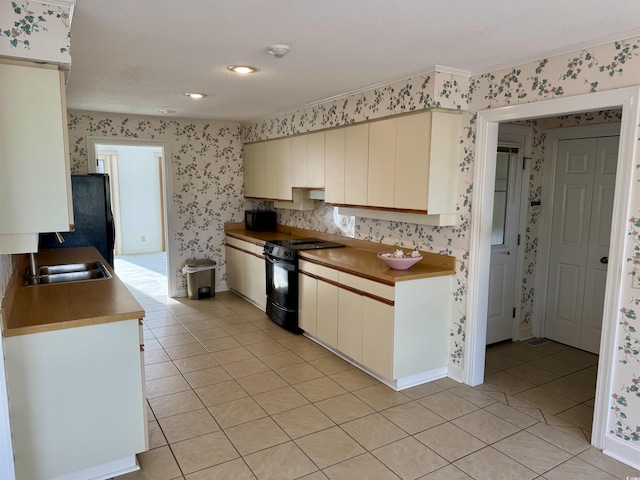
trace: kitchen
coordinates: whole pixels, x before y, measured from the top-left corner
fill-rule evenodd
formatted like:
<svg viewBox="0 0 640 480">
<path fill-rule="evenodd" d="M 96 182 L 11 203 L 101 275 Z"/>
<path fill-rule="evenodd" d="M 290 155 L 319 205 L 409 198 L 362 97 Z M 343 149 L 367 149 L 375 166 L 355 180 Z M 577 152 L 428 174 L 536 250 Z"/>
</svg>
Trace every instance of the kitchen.
<svg viewBox="0 0 640 480">
<path fill-rule="evenodd" d="M 184 149 L 197 158 L 205 145 L 204 139 L 212 130 L 219 143 L 219 152 L 226 150 L 236 152 L 228 158 L 238 158 L 242 145 L 239 125 L 232 122 L 214 122 L 198 120 L 172 120 L 126 115 L 70 111 L 69 122 L 72 169 L 73 173 L 86 173 L 86 155 L 84 139 L 89 134 L 106 136 L 131 135 L 162 138 L 172 143 L 172 152 L 179 152 Z M 466 233 L 471 224 L 467 209 L 461 211 L 457 227 L 434 229 L 416 228 L 384 221 L 366 220 L 358 216 L 356 230 L 360 238 L 392 244 L 397 240 L 413 243 L 409 238 L 419 238 L 418 245 L 421 249 L 454 255 L 461 264 L 455 280 L 462 288 L 454 297 L 455 314 L 451 322 L 451 364 L 459 368 L 463 365 L 466 306 L 466 275 L 468 267 L 465 259 L 469 240 Z M 243 207 L 242 192 L 242 176 L 239 163 L 231 161 L 225 171 L 225 183 L 232 187 L 220 203 L 224 212 L 221 223 L 242 221 L 243 211 L 257 206 L 248 201 Z M 331 227 L 335 233 L 340 231 L 333 219 L 333 208 L 325 207 L 304 214 L 280 210 L 280 222 L 287 225 L 325 232 Z M 289 125 L 291 134 L 313 128 L 312 124 L 296 126 L 291 124 L 291 115 L 285 115 L 272 121 L 247 126 L 246 138 L 252 141 L 266 139 L 253 132 L 274 132 L 273 137 L 277 136 L 278 125 L 283 125 L 281 131 L 287 132 L 285 125 Z M 194 178 L 185 173 L 174 172 L 176 186 L 190 192 L 177 202 L 190 205 L 192 200 L 200 201 L 203 189 L 212 188 L 205 178 Z M 610 77 L 607 70 L 597 77 L 604 89 L 634 85 L 636 62 L 631 54 L 623 73 Z M 201 246 L 203 255 L 219 260 L 223 259 L 224 231 L 213 232 L 213 241 Z M 458 190 L 465 205 L 470 198 L 467 188 L 470 183 L 470 153 L 466 153 L 462 162 Z M 616 44 L 608 44 L 597 50 L 600 65 L 607 65 L 607 59 L 615 56 Z M 444 107 L 455 108 L 463 99 L 455 97 L 454 91 L 448 91 L 439 99 Z M 571 85 L 573 94 L 590 92 L 588 88 L 577 86 L 582 80 L 566 78 L 563 85 L 566 92 Z M 194 228 L 179 224 L 178 229 L 186 231 L 185 239 L 192 240 L 198 235 L 197 221 Z M 385 116 L 385 109 L 373 102 L 369 106 L 369 115 Z M 408 83 L 416 93 L 424 81 L 421 77 Z M 559 65 L 566 63 L 564 57 L 555 57 L 549 61 L 561 72 Z M 445 73 L 440 80 L 445 85 L 453 78 L 459 82 L 463 80 Z M 487 77 L 480 76 L 471 82 L 475 87 L 482 82 L 491 82 Z M 219 165 L 227 165 L 224 155 L 209 168 L 215 169 Z M 506 97 L 496 100 L 491 107 L 508 104 Z M 467 138 L 463 148 L 464 152 L 473 152 L 472 146 Z M 428 93 L 435 94 L 436 90 L 433 84 L 426 87 Z M 10 260 L 3 256 L 2 263 L 10 270 Z M 360 99 L 370 95 L 363 94 L 353 99 L 352 106 Z M 338 114 L 335 119 L 327 117 L 327 125 L 334 125 Z M 627 413 L 633 418 L 635 408 L 630 406 Z M 392 99 L 389 87 L 384 102 Z M 625 41 L 632 46 L 638 43 L 632 39 Z M 355 120 L 363 120 L 366 115 L 361 113 Z M 555 77 L 551 73 L 549 82 L 556 83 Z M 200 213 L 197 209 L 192 212 L 196 219 Z M 409 105 L 419 97 L 407 99 Z M 180 274 L 177 282 L 185 282 Z M 530 70 L 534 72 L 536 65 L 532 64 Z M 498 72 L 496 77 L 500 78 L 504 73 Z M 3 276 L 9 276 L 2 268 Z M 305 118 L 310 119 L 314 116 L 309 114 Z M 326 106 L 334 106 L 332 101 Z M 176 246 L 178 252 L 182 247 Z M 526 75 L 522 74 L 522 82 Z"/>
</svg>

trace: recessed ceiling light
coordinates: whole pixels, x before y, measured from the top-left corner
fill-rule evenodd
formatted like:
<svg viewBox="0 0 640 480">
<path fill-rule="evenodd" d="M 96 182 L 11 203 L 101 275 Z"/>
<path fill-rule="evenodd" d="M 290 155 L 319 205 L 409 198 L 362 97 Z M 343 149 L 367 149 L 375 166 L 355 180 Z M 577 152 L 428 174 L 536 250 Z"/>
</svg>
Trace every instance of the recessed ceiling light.
<svg viewBox="0 0 640 480">
<path fill-rule="evenodd" d="M 258 70 L 254 67 L 243 65 L 232 65 L 227 67 L 227 69 L 236 73 L 243 74 L 248 74 L 253 73 L 257 71 Z"/>
<path fill-rule="evenodd" d="M 187 96 L 193 99 L 200 99 L 205 97 L 208 95 L 201 93 L 185 93 L 185 96 Z"/>
</svg>

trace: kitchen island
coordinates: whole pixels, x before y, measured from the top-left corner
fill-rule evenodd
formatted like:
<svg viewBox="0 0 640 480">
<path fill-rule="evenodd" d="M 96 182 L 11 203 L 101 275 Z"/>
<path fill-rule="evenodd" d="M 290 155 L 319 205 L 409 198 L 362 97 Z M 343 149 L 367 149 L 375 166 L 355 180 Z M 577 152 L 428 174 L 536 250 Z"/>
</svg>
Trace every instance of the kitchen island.
<svg viewBox="0 0 640 480">
<path fill-rule="evenodd" d="M 377 257 L 377 252 L 393 250 L 397 247 L 279 225 L 277 232 L 258 232 L 246 230 L 242 224 L 226 224 L 227 282 L 230 288 L 264 310 L 264 259 L 260 254 L 266 241 L 302 238 L 316 238 L 345 245 L 345 248 L 298 251 L 299 317 L 298 325 L 308 337 L 375 377 L 395 390 L 399 390 L 448 376 L 450 324 L 455 257 L 422 252 L 423 259 L 405 271 L 391 269 Z M 256 281 L 262 277 L 262 286 Z"/>
<path fill-rule="evenodd" d="M 35 480 L 55 478 L 64 479 L 105 479 L 139 469 L 135 455 L 148 449 L 141 321 L 145 312 L 94 247 L 45 249 L 36 256 L 39 266 L 100 261 L 107 267 L 112 277 L 79 282 L 29 286 L 23 285 L 28 263 L 27 256 L 15 257 L 16 265 L 3 302 L 3 339 L 16 477 Z"/>
</svg>

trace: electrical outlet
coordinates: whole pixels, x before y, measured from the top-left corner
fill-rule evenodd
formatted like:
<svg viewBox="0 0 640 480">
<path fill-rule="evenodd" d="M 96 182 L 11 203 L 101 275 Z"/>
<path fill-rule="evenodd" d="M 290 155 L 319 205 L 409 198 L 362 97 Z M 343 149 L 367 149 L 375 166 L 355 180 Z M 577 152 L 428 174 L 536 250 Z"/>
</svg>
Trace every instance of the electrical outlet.
<svg viewBox="0 0 640 480">
<path fill-rule="evenodd" d="M 632 288 L 639 289 L 640 289 L 640 272 L 639 270 L 635 270 L 633 275 L 632 276 Z"/>
</svg>

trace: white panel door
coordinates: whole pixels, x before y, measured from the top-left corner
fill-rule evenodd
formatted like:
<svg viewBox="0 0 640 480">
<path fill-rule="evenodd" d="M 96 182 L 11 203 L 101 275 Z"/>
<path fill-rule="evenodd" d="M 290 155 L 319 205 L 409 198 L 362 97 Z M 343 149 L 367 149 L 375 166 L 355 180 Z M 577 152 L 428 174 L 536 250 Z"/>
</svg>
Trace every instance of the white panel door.
<svg viewBox="0 0 640 480">
<path fill-rule="evenodd" d="M 595 138 L 563 140 L 559 142 L 556 175 L 547 296 L 545 336 L 550 339 L 595 353 L 599 350 L 613 201 L 619 136 Z"/>
<path fill-rule="evenodd" d="M 491 253 L 486 343 L 490 344 L 513 338 L 514 332 L 516 293 L 516 277 L 519 219 L 521 199 L 522 179 L 522 170 L 517 149 L 509 149 L 497 154 Z"/>
<path fill-rule="evenodd" d="M 589 239 L 585 285 L 584 305 L 579 347 L 590 352 L 597 353 L 599 349 L 601 334 L 609 248 L 614 197 L 619 137 L 598 138 L 594 184 L 594 191 L 592 199 L 591 225 Z"/>
</svg>

